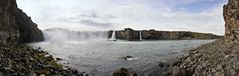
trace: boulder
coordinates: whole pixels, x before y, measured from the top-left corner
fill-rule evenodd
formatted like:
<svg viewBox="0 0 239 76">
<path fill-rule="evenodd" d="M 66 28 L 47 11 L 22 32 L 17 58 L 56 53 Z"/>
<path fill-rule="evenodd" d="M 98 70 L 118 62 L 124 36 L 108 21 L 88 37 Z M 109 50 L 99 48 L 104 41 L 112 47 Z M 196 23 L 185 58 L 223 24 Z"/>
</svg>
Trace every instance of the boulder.
<svg viewBox="0 0 239 76">
<path fill-rule="evenodd" d="M 124 68 L 122 68 L 118 70 L 113 73 L 113 76 L 136 76 L 138 75 L 134 72 L 132 72 Z"/>
</svg>

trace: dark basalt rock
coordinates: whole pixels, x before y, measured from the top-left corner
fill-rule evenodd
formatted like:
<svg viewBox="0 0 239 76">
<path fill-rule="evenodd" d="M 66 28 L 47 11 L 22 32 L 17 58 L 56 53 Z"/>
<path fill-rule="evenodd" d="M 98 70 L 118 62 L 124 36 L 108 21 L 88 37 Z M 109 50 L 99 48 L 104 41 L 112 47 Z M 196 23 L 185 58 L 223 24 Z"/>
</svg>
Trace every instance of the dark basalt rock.
<svg viewBox="0 0 239 76">
<path fill-rule="evenodd" d="M 134 57 L 129 55 L 124 57 L 121 59 L 128 60 L 129 58 L 133 58 Z"/>
<path fill-rule="evenodd" d="M 57 63 L 57 59 L 53 58 L 52 56 L 45 52 L 40 49 L 33 49 L 23 44 L 11 44 L 7 43 L 3 45 L 0 45 L 0 75 L 2 76 L 40 76 L 38 75 L 55 76 L 61 75 L 64 76 L 83 76 L 85 73 L 75 70 L 74 69 L 65 67 L 60 64 Z M 2 72 L 2 75 L 1 74 Z"/>
<path fill-rule="evenodd" d="M 201 33 L 186 31 L 157 31 L 153 29 L 149 30 L 134 30 L 130 28 L 126 28 L 125 30 L 116 31 L 116 39 L 126 40 L 131 41 L 139 41 L 140 39 L 140 33 L 141 31 L 141 36 L 143 40 L 182 40 L 199 39 L 213 39 L 222 38 L 222 36 L 218 36 L 210 33 Z M 112 35 L 112 31 L 113 33 L 112 29 L 111 31 L 109 31 L 108 37 L 109 39 Z"/>
<path fill-rule="evenodd" d="M 164 62 L 160 62 L 159 65 L 160 68 L 164 68 L 167 67 L 165 68 L 170 67 L 170 64 Z"/>
<path fill-rule="evenodd" d="M 71 68 L 69 68 L 65 67 L 60 64 L 57 63 L 57 60 L 47 53 L 41 50 L 41 48 L 36 49 L 32 49 L 32 48 L 22 43 L 25 43 L 37 41 L 41 41 L 43 40 L 43 36 L 42 31 L 38 29 L 36 24 L 32 21 L 30 17 L 29 17 L 21 10 L 17 8 L 16 0 L 0 0 L 0 76 L 39 76 L 43 75 L 50 76 L 87 76 L 87 74 L 78 71 Z"/>
<path fill-rule="evenodd" d="M 18 9 L 16 15 L 16 19 L 15 17 L 16 21 L 17 25 L 18 25 L 18 29 L 20 34 L 20 40 L 18 41 L 23 42 L 31 42 L 42 41 L 44 40 L 42 31 L 39 29 L 38 30 L 37 24 L 32 21 L 31 18 L 26 15 L 26 13 L 25 13 L 20 9 Z"/>
<path fill-rule="evenodd" d="M 136 76 L 138 75 L 134 72 L 131 72 L 128 70 L 124 68 L 122 68 L 118 70 L 113 73 L 113 76 Z"/>
<path fill-rule="evenodd" d="M 6 42 L 6 38 L 11 37 L 15 37 L 16 41 L 18 42 L 27 43 L 27 42 L 42 41 L 44 39 L 41 30 L 38 29 L 36 24 L 32 22 L 31 18 L 29 17 L 17 7 L 16 0 L 1 0 L 0 3 L 0 38 L 1 36 L 0 41 L 1 43 Z"/>
</svg>

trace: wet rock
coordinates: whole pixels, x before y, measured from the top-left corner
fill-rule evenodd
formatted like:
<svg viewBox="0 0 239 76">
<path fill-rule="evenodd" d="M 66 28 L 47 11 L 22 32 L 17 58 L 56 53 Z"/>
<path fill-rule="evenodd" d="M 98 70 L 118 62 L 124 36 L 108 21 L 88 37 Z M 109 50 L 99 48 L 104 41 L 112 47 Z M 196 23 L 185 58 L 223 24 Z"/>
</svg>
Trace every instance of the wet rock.
<svg viewBox="0 0 239 76">
<path fill-rule="evenodd" d="M 113 76 L 136 76 L 138 75 L 134 72 L 131 72 L 124 68 L 122 68 L 113 73 Z"/>
<path fill-rule="evenodd" d="M 134 57 L 129 55 L 124 57 L 121 59 L 128 60 L 129 58 L 133 58 Z"/>
<path fill-rule="evenodd" d="M 6 43 L 6 45 L 0 45 L 0 52 L 2 57 L 0 59 L 0 71 L 3 72 L 4 75 L 2 76 L 32 76 L 30 75 L 35 74 L 38 76 L 41 74 L 43 74 L 47 76 L 63 75 L 72 76 L 82 76 L 80 71 L 77 74 L 76 70 L 72 70 L 71 68 L 64 69 L 64 67 L 60 64 L 57 63 L 57 60 L 52 57 L 52 55 L 47 55 L 48 53 L 41 51 L 43 50 L 33 49 L 29 47 L 24 44 L 20 44 L 14 45 Z M 2 49 L 6 49 L 7 50 L 2 50 Z M 12 48 L 13 47 L 15 48 Z"/>
<path fill-rule="evenodd" d="M 165 62 L 160 62 L 159 65 L 160 68 L 166 68 L 170 67 L 170 64 Z"/>
<path fill-rule="evenodd" d="M 160 62 L 159 65 L 160 68 L 162 68 L 166 65 L 162 62 Z"/>
<path fill-rule="evenodd" d="M 60 58 L 56 58 L 57 62 L 58 61 L 64 60 Z"/>
</svg>

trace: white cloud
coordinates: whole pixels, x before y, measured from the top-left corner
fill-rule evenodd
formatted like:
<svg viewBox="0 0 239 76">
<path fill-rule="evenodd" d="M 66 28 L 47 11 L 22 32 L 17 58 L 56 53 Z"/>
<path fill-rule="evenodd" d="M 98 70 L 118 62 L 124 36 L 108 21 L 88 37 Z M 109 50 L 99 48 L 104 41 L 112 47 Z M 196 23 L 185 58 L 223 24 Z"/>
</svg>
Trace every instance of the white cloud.
<svg viewBox="0 0 239 76">
<path fill-rule="evenodd" d="M 210 9 L 200 12 L 196 13 L 192 13 L 184 11 L 174 11 L 169 7 L 180 4 L 187 4 L 187 3 L 199 1 L 200 0 L 184 0 L 180 1 L 176 0 L 169 0 L 171 5 L 166 7 L 162 4 L 163 5 L 156 8 L 151 6 L 147 2 L 147 0 L 88 0 L 22 0 L 18 0 L 19 6 L 21 8 L 28 13 L 39 26 L 41 29 L 56 27 L 62 27 L 74 30 L 101 30 L 118 29 L 122 29 L 128 27 L 135 29 L 146 29 L 169 30 L 179 30 L 183 31 L 186 30 L 188 31 L 207 32 L 219 34 L 224 34 L 224 23 L 222 15 L 222 4 L 215 6 Z M 166 6 L 165 0 L 160 0 L 156 2 L 162 1 Z M 104 24 L 108 24 L 105 28 L 101 28 Z M 86 19 L 88 23 L 83 23 Z M 92 25 L 96 23 L 96 26 Z M 100 29 L 99 27 L 100 24 Z"/>
</svg>

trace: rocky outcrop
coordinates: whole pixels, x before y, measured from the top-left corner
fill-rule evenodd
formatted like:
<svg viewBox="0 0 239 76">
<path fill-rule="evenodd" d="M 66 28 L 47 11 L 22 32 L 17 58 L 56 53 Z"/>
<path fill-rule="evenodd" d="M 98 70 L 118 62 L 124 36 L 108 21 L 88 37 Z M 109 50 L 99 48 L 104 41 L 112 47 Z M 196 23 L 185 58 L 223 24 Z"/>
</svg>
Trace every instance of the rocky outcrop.
<svg viewBox="0 0 239 76">
<path fill-rule="evenodd" d="M 46 52 L 42 51 L 40 48 L 34 49 L 30 47 L 23 44 L 18 44 L 14 41 L 9 40 L 8 43 L 2 44 L 0 44 L 0 76 L 89 76 L 83 72 L 81 72 L 71 68 L 65 67 L 62 65 L 57 63 L 58 60 L 62 60 L 59 58 L 55 58 L 51 55 L 50 55 Z"/>
<path fill-rule="evenodd" d="M 183 57 L 177 62 L 174 64 L 176 65 L 173 70 L 178 72 L 174 72 L 174 76 L 184 76 L 179 74 L 183 74 L 186 73 L 191 74 L 187 76 L 238 76 L 239 74 L 239 60 L 238 62 L 239 56 L 239 51 L 238 53 L 239 47 L 239 43 L 226 44 L 223 38 L 212 43 L 207 44 L 199 47 L 195 49 L 190 50 L 189 53 L 190 54 L 187 54 Z"/>
<path fill-rule="evenodd" d="M 224 15 L 225 25 L 225 35 L 224 39 L 221 39 L 216 41 L 199 47 L 195 49 L 189 51 L 189 54 L 187 54 L 183 57 L 179 59 L 179 61 L 175 63 L 174 69 L 171 71 L 177 71 L 172 73 L 173 76 L 185 76 L 181 74 L 189 73 L 190 75 L 187 76 L 239 76 L 239 51 L 239 42 L 238 44 L 239 38 L 239 0 L 229 0 L 228 4 L 224 6 L 223 15 Z"/>
<path fill-rule="evenodd" d="M 32 42 L 39 41 L 43 41 L 44 37 L 43 39 L 43 34 L 41 30 L 39 28 L 38 30 L 37 24 L 32 21 L 31 18 L 26 15 L 26 13 L 25 13 L 20 9 L 18 9 L 16 14 L 16 18 L 14 19 L 16 19 L 16 23 L 18 27 L 17 29 L 19 30 L 20 36 L 20 42 Z"/>
<path fill-rule="evenodd" d="M 238 42 L 239 40 L 239 12 L 238 14 L 239 10 L 239 0 L 229 0 L 228 4 L 226 5 L 224 5 L 223 14 L 225 22 L 225 40 L 228 42 Z"/>
<path fill-rule="evenodd" d="M 116 33 L 116 39 L 128 40 L 129 41 L 135 41 L 139 40 L 139 32 L 134 30 L 130 28 L 125 28 L 127 29 L 119 31 L 115 31 Z M 108 37 L 111 38 L 112 36 L 113 31 L 111 31 L 113 30 L 109 31 Z"/>
<path fill-rule="evenodd" d="M 218 36 L 210 33 L 201 33 L 186 31 L 157 31 L 152 29 L 150 30 L 142 30 L 142 31 L 130 29 L 131 28 L 126 28 L 125 30 L 117 31 L 116 32 L 116 39 L 119 39 L 131 41 L 136 41 L 140 40 L 140 33 L 143 40 L 181 40 L 198 39 L 213 39 L 222 38 L 222 36 Z M 109 33 L 108 37 L 111 38 L 112 36 L 112 32 L 114 31 L 109 31 Z"/>
<path fill-rule="evenodd" d="M 31 18 L 30 18 L 23 12 L 19 9 L 17 7 L 16 0 L 1 0 L 0 3 L 0 76 L 89 76 L 83 72 L 80 72 L 76 70 L 74 70 L 70 68 L 64 67 L 60 64 L 57 63 L 57 60 L 61 60 L 58 58 L 56 59 L 54 58 L 46 52 L 42 51 L 39 47 L 38 49 L 34 49 L 22 43 L 24 43 L 43 40 L 43 36 L 42 32 L 38 29 L 36 24 L 32 22 Z"/>
<path fill-rule="evenodd" d="M 23 12 L 18 8 L 17 7 L 16 0 L 1 0 L 0 5 L 0 28 L 1 36 L 5 36 L 2 38 L 0 38 L 1 39 L 0 42 L 5 42 L 4 39 L 4 37 L 15 37 L 18 42 L 22 42 L 24 43 L 37 41 L 41 41 L 43 40 L 43 36 L 42 32 L 38 29 L 36 24 L 32 22 L 31 18 L 29 17 Z"/>
</svg>

